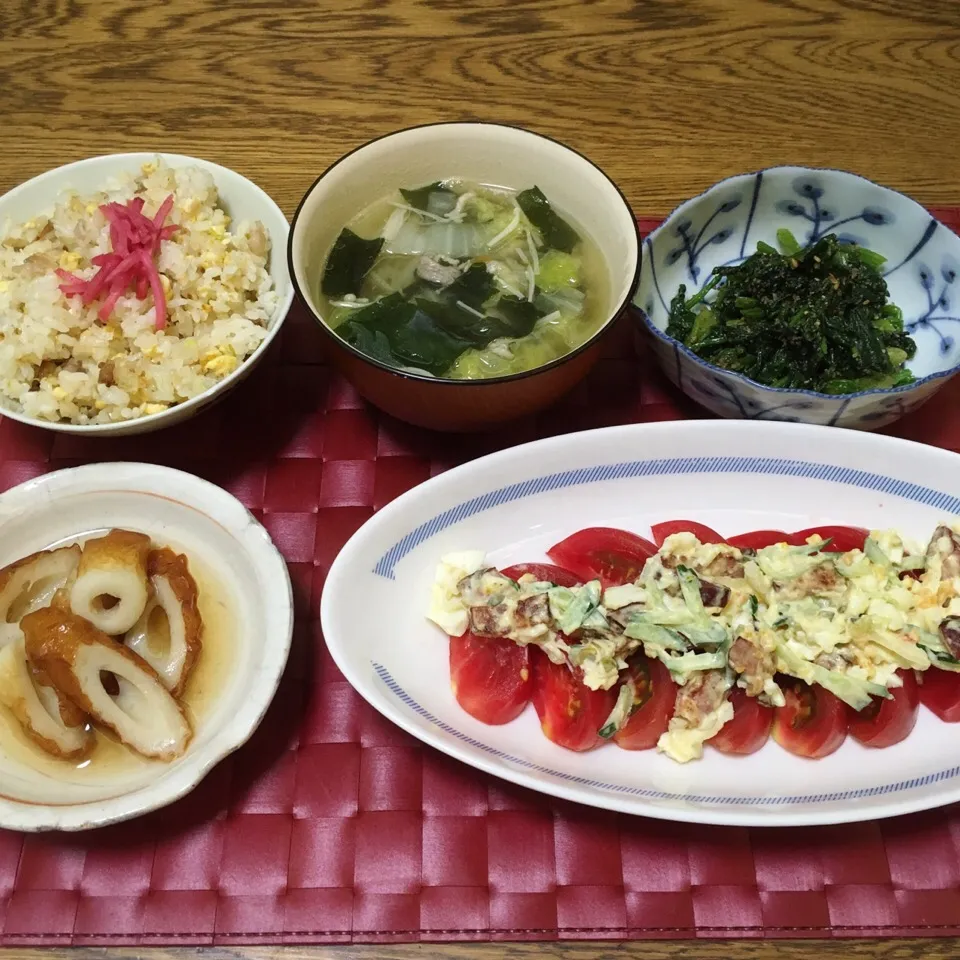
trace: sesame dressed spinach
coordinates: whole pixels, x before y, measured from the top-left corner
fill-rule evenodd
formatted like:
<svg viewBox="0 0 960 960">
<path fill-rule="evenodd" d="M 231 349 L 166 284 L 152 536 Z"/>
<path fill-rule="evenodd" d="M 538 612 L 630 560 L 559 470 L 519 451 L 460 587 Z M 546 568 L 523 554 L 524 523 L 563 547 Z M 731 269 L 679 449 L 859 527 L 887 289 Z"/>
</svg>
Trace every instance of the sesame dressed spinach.
<svg viewBox="0 0 960 960">
<path fill-rule="evenodd" d="M 880 269 L 885 260 L 878 254 L 829 234 L 802 248 L 787 229 L 777 233 L 780 250 L 760 241 L 754 254 L 738 265 L 717 267 L 701 290 L 689 298 L 683 284 L 671 303 L 666 332 L 706 361 L 769 386 L 837 394 L 907 385 L 916 379 L 904 365 L 916 352 L 915 342 L 904 330 L 902 311 L 889 301 L 888 289 Z"/>
</svg>

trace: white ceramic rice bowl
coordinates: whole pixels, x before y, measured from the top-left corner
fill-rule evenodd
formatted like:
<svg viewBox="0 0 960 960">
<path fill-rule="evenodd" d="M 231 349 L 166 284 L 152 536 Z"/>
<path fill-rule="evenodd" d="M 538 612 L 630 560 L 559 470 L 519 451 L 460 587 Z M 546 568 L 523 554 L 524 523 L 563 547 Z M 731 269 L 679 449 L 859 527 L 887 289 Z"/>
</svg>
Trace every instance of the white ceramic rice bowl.
<svg viewBox="0 0 960 960">
<path fill-rule="evenodd" d="M 117 436 L 152 432 L 190 419 L 230 391 L 250 374 L 277 336 L 293 302 L 294 290 L 290 280 L 285 253 L 290 227 L 283 212 L 264 190 L 237 172 L 206 160 L 185 155 L 154 152 L 141 152 L 91 157 L 50 170 L 15 187 L 0 197 L 0 225 L 8 220 L 15 224 L 26 221 L 54 204 L 62 190 L 75 190 L 82 194 L 97 193 L 110 177 L 125 173 L 137 173 L 143 164 L 160 159 L 171 168 L 196 166 L 210 172 L 216 184 L 221 204 L 233 220 L 248 219 L 261 221 L 271 237 L 271 252 L 268 267 L 277 295 L 277 308 L 264 341 L 237 369 L 204 393 L 161 412 L 114 423 L 84 425 L 53 422 L 32 417 L 4 405 L 0 410 L 3 416 L 44 429 L 87 436 Z"/>
</svg>

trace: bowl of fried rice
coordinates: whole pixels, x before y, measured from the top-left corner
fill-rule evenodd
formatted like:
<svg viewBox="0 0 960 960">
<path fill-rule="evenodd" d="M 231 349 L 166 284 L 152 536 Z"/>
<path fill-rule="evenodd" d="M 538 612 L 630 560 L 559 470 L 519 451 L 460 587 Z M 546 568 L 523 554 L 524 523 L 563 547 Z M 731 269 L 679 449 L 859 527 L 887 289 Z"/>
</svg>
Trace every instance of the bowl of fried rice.
<svg viewBox="0 0 960 960">
<path fill-rule="evenodd" d="M 26 182 L 0 197 L 0 415 L 59 432 L 104 435 L 143 433 L 184 421 L 220 398 L 250 373 L 279 332 L 294 297 L 284 255 L 289 229 L 284 213 L 262 189 L 232 170 L 201 159 L 173 154 L 134 153 L 94 157 L 55 169 Z"/>
</svg>

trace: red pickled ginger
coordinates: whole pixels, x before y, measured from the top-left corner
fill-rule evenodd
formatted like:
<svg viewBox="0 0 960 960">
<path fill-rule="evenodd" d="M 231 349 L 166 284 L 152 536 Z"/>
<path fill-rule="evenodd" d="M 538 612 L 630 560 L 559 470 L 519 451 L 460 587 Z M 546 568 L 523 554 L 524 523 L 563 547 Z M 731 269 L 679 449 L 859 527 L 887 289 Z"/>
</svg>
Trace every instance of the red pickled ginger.
<svg viewBox="0 0 960 960">
<path fill-rule="evenodd" d="M 108 221 L 112 252 L 92 257 L 92 263 L 100 269 L 87 281 L 61 269 L 55 271 L 62 281 L 59 288 L 67 297 L 79 296 L 85 306 L 103 297 L 98 313 L 99 320 L 104 323 L 110 318 L 120 297 L 132 287 L 138 299 L 145 299 L 148 289 L 153 295 L 155 311 L 155 330 L 165 329 L 167 318 L 166 301 L 155 259 L 159 253 L 161 241 L 170 238 L 177 229 L 176 224 L 164 225 L 173 207 L 174 198 L 171 194 L 163 201 L 152 220 L 143 214 L 144 200 L 137 196 L 124 205 L 115 201 L 101 206 L 100 210 Z"/>
</svg>

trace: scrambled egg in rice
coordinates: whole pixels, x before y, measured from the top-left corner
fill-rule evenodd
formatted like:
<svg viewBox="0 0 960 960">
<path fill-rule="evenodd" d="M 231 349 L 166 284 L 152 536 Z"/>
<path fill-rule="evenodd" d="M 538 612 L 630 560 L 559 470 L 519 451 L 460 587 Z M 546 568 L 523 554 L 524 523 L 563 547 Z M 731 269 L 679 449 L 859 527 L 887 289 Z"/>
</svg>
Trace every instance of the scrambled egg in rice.
<svg viewBox="0 0 960 960">
<path fill-rule="evenodd" d="M 279 303 L 269 271 L 270 238 L 260 221 L 242 221 L 234 224 L 221 206 L 213 177 L 200 167 L 173 168 L 150 162 L 138 173 L 108 181 L 101 192 L 90 196 L 64 195 L 50 209 L 21 224 L 0 224 L 0 405 L 42 420 L 87 424 L 122 421 L 156 413 L 204 393 L 234 370 L 261 345 Z M 168 220 L 179 228 L 170 239 L 162 241 L 157 263 L 168 312 L 166 329 L 156 330 L 153 295 L 140 300 L 132 289 L 122 296 L 106 324 L 98 321 L 99 300 L 88 305 L 61 292 L 57 268 L 87 280 L 97 272 L 92 257 L 111 252 L 110 226 L 99 207 L 114 201 L 124 204 L 136 197 L 144 199 L 144 213 L 152 217 L 169 194 L 175 198 Z"/>
</svg>

